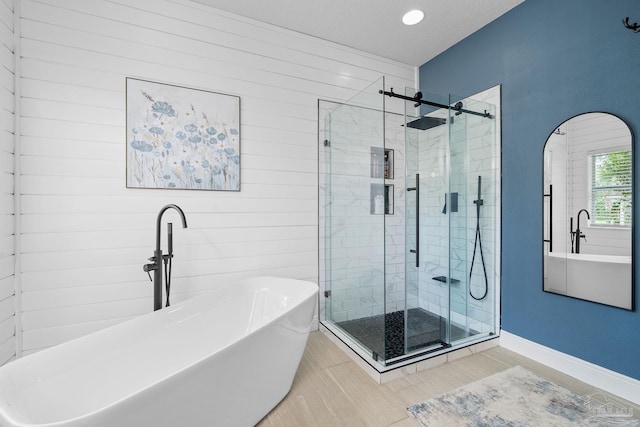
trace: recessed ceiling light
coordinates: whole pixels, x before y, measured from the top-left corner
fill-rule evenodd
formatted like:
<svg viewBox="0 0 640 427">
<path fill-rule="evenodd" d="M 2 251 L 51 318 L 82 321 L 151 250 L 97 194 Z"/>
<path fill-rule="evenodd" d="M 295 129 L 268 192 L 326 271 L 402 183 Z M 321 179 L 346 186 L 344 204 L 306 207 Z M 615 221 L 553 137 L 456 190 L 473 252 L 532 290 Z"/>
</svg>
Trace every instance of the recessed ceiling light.
<svg viewBox="0 0 640 427">
<path fill-rule="evenodd" d="M 414 25 L 422 21 L 424 17 L 424 11 L 415 9 L 408 12 L 403 16 L 402 21 L 405 25 Z"/>
</svg>

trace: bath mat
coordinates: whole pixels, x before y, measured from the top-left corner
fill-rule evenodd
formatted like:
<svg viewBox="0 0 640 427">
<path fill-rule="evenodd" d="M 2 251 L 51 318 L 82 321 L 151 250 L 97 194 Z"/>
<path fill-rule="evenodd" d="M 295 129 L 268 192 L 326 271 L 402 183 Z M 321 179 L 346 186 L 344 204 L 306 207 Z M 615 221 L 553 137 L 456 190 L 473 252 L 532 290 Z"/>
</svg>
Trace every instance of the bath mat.
<svg viewBox="0 0 640 427">
<path fill-rule="evenodd" d="M 633 415 L 633 410 L 607 399 L 602 395 L 582 396 L 542 378 L 522 367 L 517 366 L 441 395 L 422 403 L 411 406 L 407 409 L 411 416 L 422 426 L 512 426 L 517 427 L 566 426 L 639 426 L 640 422 Z"/>
</svg>

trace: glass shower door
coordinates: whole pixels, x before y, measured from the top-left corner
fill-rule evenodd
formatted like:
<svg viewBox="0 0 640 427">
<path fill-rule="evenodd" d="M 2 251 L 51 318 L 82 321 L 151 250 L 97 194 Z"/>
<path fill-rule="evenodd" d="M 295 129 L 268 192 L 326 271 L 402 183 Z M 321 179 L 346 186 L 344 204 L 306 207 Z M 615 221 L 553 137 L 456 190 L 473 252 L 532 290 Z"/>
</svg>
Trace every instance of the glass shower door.
<svg viewBox="0 0 640 427">
<path fill-rule="evenodd" d="M 385 213 L 390 209 L 385 178 L 384 121 L 384 97 L 378 92 L 385 87 L 382 78 L 345 103 L 341 105 L 328 116 L 326 150 L 330 151 L 328 180 L 325 184 L 325 217 L 325 246 L 326 267 L 325 318 L 347 335 L 375 360 L 385 360 L 385 232 Z"/>
<path fill-rule="evenodd" d="M 468 265 L 469 229 L 468 223 L 471 210 L 468 205 L 473 199 L 468 192 L 469 188 L 467 165 L 468 160 L 466 143 L 467 133 L 467 114 L 459 114 L 454 110 L 450 110 L 448 119 L 450 140 L 450 172 L 449 193 L 457 195 L 458 203 L 457 209 L 449 217 L 449 254 L 450 264 L 449 275 L 455 282 L 457 286 L 451 286 L 449 296 L 450 317 L 453 324 L 450 328 L 449 334 L 451 341 L 456 341 L 468 336 L 468 312 L 469 306 L 468 279 L 467 275 Z M 455 106 L 457 100 L 451 100 L 451 105 Z"/>
<path fill-rule="evenodd" d="M 415 110 L 414 101 L 407 101 L 405 113 L 406 196 L 406 261 L 405 266 L 406 284 L 405 337 L 407 354 L 422 351 L 436 350 L 448 345 L 449 303 L 449 288 L 448 218 L 450 206 L 448 190 L 448 144 L 447 109 Z M 424 98 L 447 105 L 448 100 L 433 94 L 423 94 Z M 408 88 L 406 95 L 412 97 L 415 92 Z"/>
</svg>

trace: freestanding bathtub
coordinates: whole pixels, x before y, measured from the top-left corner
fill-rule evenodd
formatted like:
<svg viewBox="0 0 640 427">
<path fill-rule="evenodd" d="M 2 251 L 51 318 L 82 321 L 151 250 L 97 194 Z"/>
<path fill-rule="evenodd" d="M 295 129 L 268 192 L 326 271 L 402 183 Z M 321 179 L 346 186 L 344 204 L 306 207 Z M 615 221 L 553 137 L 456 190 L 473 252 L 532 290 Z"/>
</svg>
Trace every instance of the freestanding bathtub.
<svg viewBox="0 0 640 427">
<path fill-rule="evenodd" d="M 564 253 L 550 252 L 548 259 L 548 290 L 561 293 L 574 297 L 624 308 L 631 309 L 633 283 L 632 282 L 632 271 L 631 256 L 621 256 L 609 255 Z"/>
<path fill-rule="evenodd" d="M 209 293 L 19 359 L 0 368 L 0 426 L 89 426 L 93 427 L 136 426 L 254 426 L 289 392 L 307 340 L 316 304 L 317 286 L 311 282 L 269 277 L 256 277 L 236 284 L 224 286 Z"/>
</svg>

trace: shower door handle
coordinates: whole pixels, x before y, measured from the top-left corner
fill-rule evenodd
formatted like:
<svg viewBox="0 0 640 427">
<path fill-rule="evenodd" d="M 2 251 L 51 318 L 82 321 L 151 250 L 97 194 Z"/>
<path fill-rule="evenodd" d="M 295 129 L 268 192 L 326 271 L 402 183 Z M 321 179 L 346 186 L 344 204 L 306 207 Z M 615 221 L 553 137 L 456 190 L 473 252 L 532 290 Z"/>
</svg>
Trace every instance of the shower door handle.
<svg viewBox="0 0 640 427">
<path fill-rule="evenodd" d="M 407 188 L 407 191 L 416 191 L 416 210 L 415 208 L 416 214 L 416 248 L 411 250 L 410 249 L 410 253 L 416 253 L 416 267 L 419 267 L 419 251 L 420 245 L 419 230 L 419 226 L 420 222 L 419 215 L 420 206 L 419 201 L 420 196 L 419 187 L 419 174 L 416 174 L 416 183 L 414 187 Z"/>
</svg>

